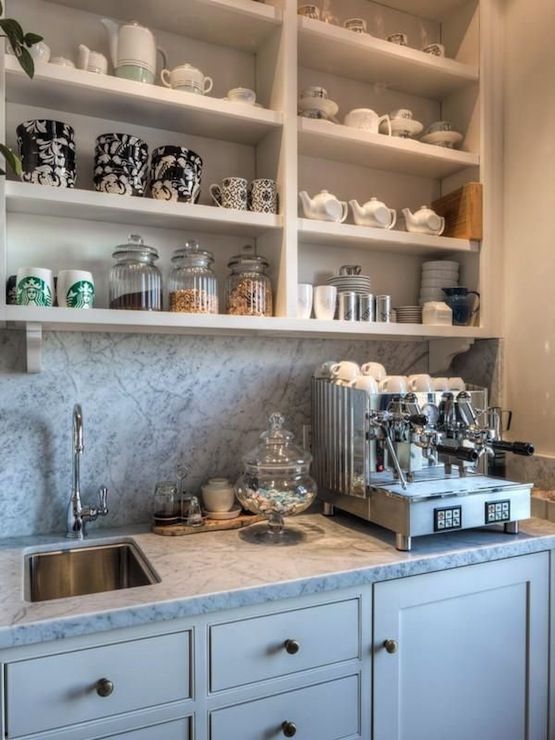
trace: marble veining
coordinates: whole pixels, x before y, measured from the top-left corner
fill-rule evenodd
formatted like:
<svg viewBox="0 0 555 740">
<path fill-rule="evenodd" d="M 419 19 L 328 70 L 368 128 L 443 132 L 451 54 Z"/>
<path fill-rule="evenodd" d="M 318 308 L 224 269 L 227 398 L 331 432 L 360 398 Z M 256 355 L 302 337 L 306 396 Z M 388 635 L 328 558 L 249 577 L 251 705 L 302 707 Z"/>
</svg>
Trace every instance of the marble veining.
<svg viewBox="0 0 555 740">
<path fill-rule="evenodd" d="M 297 546 L 280 548 L 244 542 L 237 531 L 206 533 L 179 538 L 158 536 L 135 529 L 98 532 L 87 544 L 103 543 L 115 538 L 132 538 L 148 558 L 161 579 L 161 583 L 127 590 L 30 604 L 23 599 L 23 570 L 25 553 L 66 546 L 68 542 L 52 536 L 6 540 L 0 545 L 0 648 L 60 639 L 210 613 L 218 611 L 368 584 L 380 581 L 501 559 L 555 548 L 555 523 L 534 519 L 523 522 L 521 534 L 511 536 L 490 528 L 416 538 L 412 553 L 395 551 L 392 533 L 343 514 L 329 520 L 317 513 L 298 517 L 290 525 L 302 529 L 306 540 Z"/>
</svg>

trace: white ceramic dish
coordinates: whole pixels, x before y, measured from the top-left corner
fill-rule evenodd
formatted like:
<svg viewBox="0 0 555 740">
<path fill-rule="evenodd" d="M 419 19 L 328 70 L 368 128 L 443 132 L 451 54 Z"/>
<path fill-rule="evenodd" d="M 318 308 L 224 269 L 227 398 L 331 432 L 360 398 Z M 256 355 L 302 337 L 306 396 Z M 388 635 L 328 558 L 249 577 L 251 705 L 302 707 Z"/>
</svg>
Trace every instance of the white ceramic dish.
<svg viewBox="0 0 555 740">
<path fill-rule="evenodd" d="M 331 119 L 335 117 L 339 109 L 338 104 L 329 99 L 314 97 L 306 97 L 299 100 L 298 108 L 301 113 L 307 113 L 313 111 L 323 115 L 326 119 Z"/>
<path fill-rule="evenodd" d="M 423 124 L 415 120 L 404 118 L 391 119 L 391 135 L 395 137 L 408 138 L 414 138 L 421 134 L 424 128 Z M 380 133 L 387 134 L 388 130 L 386 122 L 382 122 L 380 125 Z"/>
<path fill-rule="evenodd" d="M 454 131 L 436 131 L 438 132 L 428 133 L 421 137 L 421 142 L 429 144 L 449 148 L 455 148 L 464 138 L 461 132 Z"/>
<path fill-rule="evenodd" d="M 450 260 L 433 260 L 423 262 L 422 269 L 453 269 L 458 271 L 460 267 L 460 263 L 458 261 Z"/>
<path fill-rule="evenodd" d="M 222 512 L 206 512 L 206 518 L 214 520 L 230 520 L 238 517 L 241 513 L 242 509 L 239 507 L 230 511 Z"/>
</svg>

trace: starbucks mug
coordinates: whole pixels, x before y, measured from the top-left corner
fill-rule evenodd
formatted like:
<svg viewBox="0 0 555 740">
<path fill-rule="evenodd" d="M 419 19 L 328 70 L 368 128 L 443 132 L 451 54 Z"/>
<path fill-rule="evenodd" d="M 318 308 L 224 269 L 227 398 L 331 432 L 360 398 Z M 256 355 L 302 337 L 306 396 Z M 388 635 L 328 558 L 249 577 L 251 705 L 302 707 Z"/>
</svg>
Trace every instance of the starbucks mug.
<svg viewBox="0 0 555 740">
<path fill-rule="evenodd" d="M 90 272 L 79 270 L 62 270 L 58 272 L 57 281 L 57 290 L 58 306 L 61 307 L 87 309 L 93 307 L 95 292 L 93 276 Z"/>
<path fill-rule="evenodd" d="M 49 307 L 53 305 L 54 299 L 54 285 L 53 274 L 50 269 L 38 267 L 22 267 L 17 270 L 16 285 L 17 304 L 38 307 Z"/>
</svg>

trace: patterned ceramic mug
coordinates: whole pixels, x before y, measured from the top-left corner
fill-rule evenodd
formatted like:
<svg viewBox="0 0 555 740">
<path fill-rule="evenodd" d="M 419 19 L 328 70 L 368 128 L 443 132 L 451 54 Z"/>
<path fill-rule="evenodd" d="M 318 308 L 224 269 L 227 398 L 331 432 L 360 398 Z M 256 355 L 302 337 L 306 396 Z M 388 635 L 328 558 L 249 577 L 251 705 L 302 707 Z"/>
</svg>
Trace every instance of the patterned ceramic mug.
<svg viewBox="0 0 555 740">
<path fill-rule="evenodd" d="M 227 177 L 222 180 L 222 185 L 214 184 L 210 186 L 210 193 L 215 203 L 220 207 L 241 210 L 247 210 L 248 198 L 248 180 L 238 177 Z"/>
<path fill-rule="evenodd" d="M 16 129 L 17 139 L 23 170 L 22 179 L 26 182 L 37 184 L 71 188 L 75 187 L 76 171 L 76 148 L 73 128 L 67 124 L 59 121 L 44 119 L 23 121 Z"/>
<path fill-rule="evenodd" d="M 154 199 L 176 201 L 190 203 L 196 203 L 200 197 L 203 166 L 203 159 L 193 151 L 181 146 L 162 146 L 152 152 L 150 176 L 151 194 Z"/>
<path fill-rule="evenodd" d="M 147 185 L 148 165 L 148 146 L 141 138 L 125 133 L 107 133 L 96 138 L 94 162 L 94 184 L 97 191 L 126 195 L 143 196 Z"/>
<path fill-rule="evenodd" d="M 93 276 L 90 272 L 79 270 L 62 270 L 58 272 L 57 281 L 57 296 L 58 306 L 62 307 L 86 309 L 93 308 L 95 292 Z"/>
<path fill-rule="evenodd" d="M 54 283 L 52 270 L 39 267 L 22 267 L 17 270 L 17 304 L 30 306 L 41 307 L 52 306 L 54 298 Z"/>
<path fill-rule="evenodd" d="M 248 207 L 250 211 L 274 214 L 278 213 L 278 199 L 277 184 L 274 180 L 266 178 L 253 180 L 249 187 L 248 198 Z"/>
</svg>

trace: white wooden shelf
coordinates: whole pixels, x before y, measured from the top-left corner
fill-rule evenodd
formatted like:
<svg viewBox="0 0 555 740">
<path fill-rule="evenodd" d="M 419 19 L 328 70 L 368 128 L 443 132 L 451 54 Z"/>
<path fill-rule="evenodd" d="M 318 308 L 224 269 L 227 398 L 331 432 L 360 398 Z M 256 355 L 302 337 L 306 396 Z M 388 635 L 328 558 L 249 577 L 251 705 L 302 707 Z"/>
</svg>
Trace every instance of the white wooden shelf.
<svg viewBox="0 0 555 740">
<path fill-rule="evenodd" d="M 397 230 L 385 230 L 371 227 L 348 224 L 335 223 L 301 218 L 298 222 L 299 243 L 309 244 L 356 247 L 373 251 L 379 251 L 426 256 L 435 254 L 472 253 L 479 253 L 479 243 L 471 241 L 440 236 L 424 235 Z"/>
<path fill-rule="evenodd" d="M 478 69 L 451 59 L 435 57 L 409 47 L 403 47 L 367 34 L 358 34 L 338 26 L 316 20 L 299 17 L 299 57 L 300 65 L 339 76 L 371 83 L 378 83 L 390 88 L 416 95 L 439 100 L 462 87 L 479 82 Z"/>
<path fill-rule="evenodd" d="M 282 317 L 243 317 L 220 314 L 215 315 L 184 314 L 165 312 L 151 312 L 103 309 L 99 308 L 84 310 L 61 308 L 39 308 L 23 306 L 6 306 L 0 313 L 6 322 L 22 327 L 31 324 L 40 324 L 44 330 L 63 331 L 105 331 L 138 333 L 153 332 L 159 333 L 265 335 L 284 336 L 308 335 L 319 337 L 344 337 L 366 340 L 374 337 L 383 338 L 473 338 L 489 336 L 486 331 L 478 327 L 440 327 L 411 324 L 391 324 L 333 321 L 308 320 Z"/>
<path fill-rule="evenodd" d="M 276 215 L 234 210 L 202 205 L 180 203 L 76 189 L 65 189 L 19 182 L 6 182 L 5 189 L 7 212 L 127 224 L 172 229 L 189 229 L 209 233 L 257 237 L 271 230 L 281 228 L 282 218 Z"/>
<path fill-rule="evenodd" d="M 124 20 L 137 19 L 144 25 L 154 30 L 158 29 L 223 46 L 228 46 L 245 51 L 254 52 L 262 46 L 273 30 L 282 23 L 282 15 L 280 9 L 268 4 L 246 0 L 116 0 L 56 0 L 56 5 L 63 5 Z"/>
<path fill-rule="evenodd" d="M 423 143 L 419 141 L 371 133 L 321 120 L 298 117 L 299 135 L 299 154 L 308 156 L 343 162 L 347 162 L 390 172 L 397 172 L 439 179 L 452 175 L 466 168 L 479 166 L 479 155 L 467 152 Z"/>
<path fill-rule="evenodd" d="M 269 132 L 283 125 L 283 115 L 279 112 L 170 89 L 157 85 L 150 85 L 50 64 L 37 64 L 35 77 L 32 81 L 24 74 L 14 56 L 8 55 L 6 59 L 6 78 L 7 98 L 9 102 L 38 106 L 90 116 L 143 125 L 241 143 L 255 145 Z"/>
</svg>

